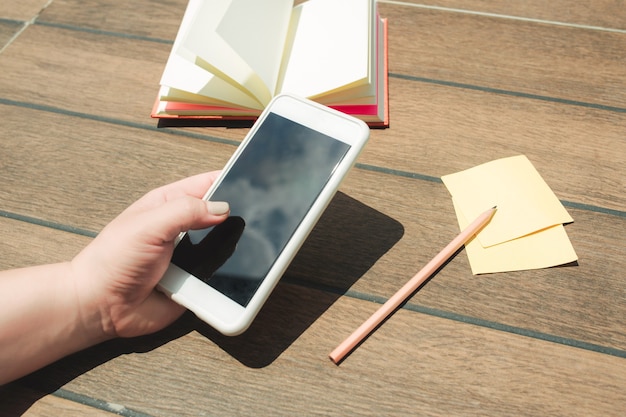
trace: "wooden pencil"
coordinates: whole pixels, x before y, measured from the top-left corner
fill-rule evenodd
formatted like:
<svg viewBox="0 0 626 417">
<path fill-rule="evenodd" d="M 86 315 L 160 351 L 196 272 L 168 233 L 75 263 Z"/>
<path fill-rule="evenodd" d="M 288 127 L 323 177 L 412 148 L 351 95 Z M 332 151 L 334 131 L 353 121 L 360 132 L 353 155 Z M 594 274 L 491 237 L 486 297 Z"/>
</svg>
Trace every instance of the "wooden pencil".
<svg viewBox="0 0 626 417">
<path fill-rule="evenodd" d="M 481 214 L 456 237 L 412 278 L 386 302 L 367 320 L 329 354 L 330 359 L 336 364 L 340 362 L 384 320 L 389 316 L 435 272 L 440 267 L 459 249 L 481 230 L 491 219 L 497 208 L 493 207 Z"/>
</svg>

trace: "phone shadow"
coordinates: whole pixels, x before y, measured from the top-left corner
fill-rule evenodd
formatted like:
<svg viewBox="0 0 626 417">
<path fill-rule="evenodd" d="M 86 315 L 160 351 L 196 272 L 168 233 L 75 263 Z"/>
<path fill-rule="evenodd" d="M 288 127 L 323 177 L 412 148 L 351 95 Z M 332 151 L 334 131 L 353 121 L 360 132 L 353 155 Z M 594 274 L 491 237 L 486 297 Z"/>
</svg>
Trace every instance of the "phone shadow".
<svg viewBox="0 0 626 417">
<path fill-rule="evenodd" d="M 224 336 L 198 320 L 197 330 L 247 367 L 259 368 L 269 365 L 284 351 L 387 252 L 400 240 L 404 233 L 404 228 L 399 222 L 339 191 L 335 196 L 249 329 L 241 335 L 232 337 Z"/>
<path fill-rule="evenodd" d="M 58 361 L 15 382 L 0 387 L 0 415 L 21 415 L 41 398 L 60 389 L 69 382 L 96 367 L 118 357 L 132 353 L 145 353 L 194 331 L 198 331 L 244 365 L 253 368 L 260 368 L 269 365 L 283 352 L 388 251 L 400 240 L 404 233 L 404 228 L 399 222 L 345 194 L 339 192 L 335 196 L 250 328 L 240 336 L 230 337 L 222 335 L 188 312 L 171 326 L 155 334 L 129 339 L 115 339 L 74 354 Z"/>
</svg>

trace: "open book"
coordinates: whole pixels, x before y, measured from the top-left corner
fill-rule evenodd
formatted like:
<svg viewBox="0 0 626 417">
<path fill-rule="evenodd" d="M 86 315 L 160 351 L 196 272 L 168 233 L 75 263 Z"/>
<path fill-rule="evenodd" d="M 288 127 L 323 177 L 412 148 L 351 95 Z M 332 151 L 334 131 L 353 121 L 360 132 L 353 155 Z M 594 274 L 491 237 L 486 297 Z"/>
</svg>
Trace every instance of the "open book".
<svg viewBox="0 0 626 417">
<path fill-rule="evenodd" d="M 159 92 L 151 117 L 162 118 L 199 118 L 233 120 L 254 120 L 273 97 L 280 93 L 287 92 L 311 99 L 362 119 L 371 126 L 388 127 L 386 20 L 378 16 L 375 0 L 308 0 L 294 7 L 292 0 L 190 0 L 161 79 Z"/>
</svg>

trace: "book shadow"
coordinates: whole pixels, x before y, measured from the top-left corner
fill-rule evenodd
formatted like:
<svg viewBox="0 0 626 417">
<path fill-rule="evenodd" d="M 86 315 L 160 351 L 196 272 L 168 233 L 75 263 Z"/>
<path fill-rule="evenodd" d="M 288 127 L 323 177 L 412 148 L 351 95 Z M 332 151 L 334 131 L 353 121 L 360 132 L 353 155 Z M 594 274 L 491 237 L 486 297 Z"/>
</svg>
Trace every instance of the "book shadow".
<svg viewBox="0 0 626 417">
<path fill-rule="evenodd" d="M 345 194 L 338 192 L 303 245 L 279 283 L 248 330 L 241 335 L 232 337 L 222 335 L 187 311 L 174 325 L 154 334 L 130 339 L 114 339 L 64 358 L 15 382 L 0 387 L 0 415 L 21 415 L 39 399 L 58 390 L 72 380 L 100 365 L 125 354 L 134 353 L 146 353 L 196 330 L 248 368 L 261 368 L 269 365 L 277 358 L 389 250 L 400 240 L 405 231 L 401 223 Z"/>
<path fill-rule="evenodd" d="M 216 128 L 230 128 L 234 129 L 251 128 L 256 121 L 256 117 L 248 119 L 239 119 L 215 118 L 216 119 L 199 117 L 197 118 L 189 117 L 187 118 L 163 118 L 158 120 L 157 124 L 157 128 L 183 128 L 187 127 Z M 390 127 L 375 124 L 369 126 L 371 130 L 383 130 Z"/>
<path fill-rule="evenodd" d="M 195 127 L 209 127 L 240 128 L 249 128 L 253 126 L 257 118 L 240 120 L 237 120 L 218 118 L 213 119 L 209 118 L 194 118 L 190 117 L 188 118 L 163 118 L 158 120 L 157 125 L 158 128 L 172 128 Z"/>
</svg>

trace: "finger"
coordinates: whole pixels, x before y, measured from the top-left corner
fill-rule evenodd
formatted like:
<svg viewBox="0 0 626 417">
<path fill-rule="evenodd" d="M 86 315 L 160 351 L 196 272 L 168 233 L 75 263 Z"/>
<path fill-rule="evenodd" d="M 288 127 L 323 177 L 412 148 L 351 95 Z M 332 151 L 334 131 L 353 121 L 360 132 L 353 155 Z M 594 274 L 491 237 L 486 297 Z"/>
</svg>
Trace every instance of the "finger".
<svg viewBox="0 0 626 417">
<path fill-rule="evenodd" d="M 119 337 L 133 337 L 152 333 L 165 327 L 177 320 L 186 310 L 184 307 L 176 303 L 160 292 L 153 290 L 150 294 L 130 317 L 117 325 L 116 332 Z"/>
<path fill-rule="evenodd" d="M 172 241 L 182 232 L 194 229 L 200 229 L 215 225 L 225 220 L 229 213 L 229 207 L 227 203 L 223 202 L 217 202 L 205 201 L 201 199 L 188 196 L 184 196 L 167 202 L 163 204 L 145 212 L 138 216 L 137 223 L 138 230 L 146 231 L 147 234 L 155 237 L 158 241 L 153 243 L 159 244 Z"/>
<path fill-rule="evenodd" d="M 221 171 L 213 171 L 201 174 L 200 174 L 186 178 L 165 186 L 159 188 L 159 192 L 168 200 L 174 199 L 186 195 L 199 198 L 202 198 L 210 187 L 215 181 L 219 175 Z"/>
<path fill-rule="evenodd" d="M 146 194 L 129 207 L 126 211 L 135 211 L 148 209 L 156 206 L 168 201 L 176 199 L 185 196 L 189 196 L 199 198 L 203 197 L 222 171 L 213 171 L 188 177 L 170 184 L 154 189 Z"/>
</svg>

